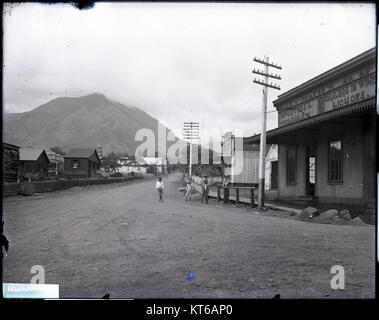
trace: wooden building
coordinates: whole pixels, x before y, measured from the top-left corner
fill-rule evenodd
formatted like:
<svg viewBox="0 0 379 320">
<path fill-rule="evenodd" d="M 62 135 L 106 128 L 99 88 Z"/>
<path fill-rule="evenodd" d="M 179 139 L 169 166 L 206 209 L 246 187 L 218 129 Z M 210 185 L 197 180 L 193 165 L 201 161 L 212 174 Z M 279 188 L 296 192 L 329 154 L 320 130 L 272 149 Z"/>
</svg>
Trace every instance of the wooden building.
<svg viewBox="0 0 379 320">
<path fill-rule="evenodd" d="M 120 159 L 116 162 L 120 165 L 118 166 L 120 167 L 116 168 L 117 172 L 124 173 L 122 174 L 134 173 L 138 173 L 143 174 L 147 173 L 147 169 L 146 167 L 139 164 L 136 160 L 132 159 Z"/>
<path fill-rule="evenodd" d="M 230 132 L 226 132 L 222 138 L 222 154 L 223 172 L 223 176 L 227 176 L 230 177 L 230 183 L 237 185 L 257 185 L 259 182 L 258 178 L 259 158 L 259 145 L 257 146 L 245 141 L 245 138 L 241 137 L 236 137 Z"/>
<path fill-rule="evenodd" d="M 57 153 L 56 153 L 50 149 L 45 149 L 45 151 L 48 157 L 50 162 L 49 166 L 49 170 L 48 172 L 50 176 L 54 176 L 56 177 L 62 174 L 63 174 L 63 170 L 64 160 L 62 155 Z"/>
<path fill-rule="evenodd" d="M 19 155 L 20 159 L 19 164 L 19 176 L 29 179 L 38 180 L 42 178 L 46 178 L 48 175 L 49 164 L 50 162 L 48 157 L 46 153 L 43 149 L 36 149 L 29 147 L 27 148 L 20 148 Z"/>
<path fill-rule="evenodd" d="M 166 172 L 165 167 L 165 165 L 163 159 L 160 157 L 144 157 L 142 158 L 143 162 L 139 164 L 143 165 L 142 166 L 146 167 L 147 172 L 153 172 L 156 174 L 161 174 L 165 172 Z"/>
<path fill-rule="evenodd" d="M 278 144 L 278 198 L 282 200 L 295 201 L 320 205 L 324 204 L 337 209 L 347 208 L 361 214 L 374 214 L 376 175 L 375 168 L 375 141 L 376 71 L 376 50 L 373 48 L 281 95 L 273 103 L 278 113 L 278 128 L 267 132 L 267 144 Z M 251 143 L 259 143 L 260 134 L 246 139 Z"/>
<path fill-rule="evenodd" d="M 278 146 L 275 144 L 268 144 L 266 150 L 267 148 L 265 159 L 265 190 L 277 190 L 278 188 Z"/>
<path fill-rule="evenodd" d="M 19 160 L 19 151 L 20 147 L 18 146 L 3 142 L 3 182 L 15 182 L 18 180 Z"/>
<path fill-rule="evenodd" d="M 94 149 L 76 148 L 78 149 L 71 149 L 68 153 L 64 155 L 64 176 L 68 178 L 87 178 L 94 177 L 97 171 L 100 167 L 101 162 L 96 150 Z"/>
</svg>

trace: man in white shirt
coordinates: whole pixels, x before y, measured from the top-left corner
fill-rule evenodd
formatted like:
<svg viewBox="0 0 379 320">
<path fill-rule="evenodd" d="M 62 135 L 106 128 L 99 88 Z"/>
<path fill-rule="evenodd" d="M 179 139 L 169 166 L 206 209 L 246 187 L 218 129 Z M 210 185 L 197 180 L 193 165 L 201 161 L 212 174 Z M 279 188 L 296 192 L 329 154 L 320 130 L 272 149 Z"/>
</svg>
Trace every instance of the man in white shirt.
<svg viewBox="0 0 379 320">
<path fill-rule="evenodd" d="M 158 191 L 159 199 L 160 202 L 163 202 L 163 193 L 164 183 L 162 181 L 162 177 L 159 177 L 158 181 L 156 182 L 155 186 Z"/>
</svg>

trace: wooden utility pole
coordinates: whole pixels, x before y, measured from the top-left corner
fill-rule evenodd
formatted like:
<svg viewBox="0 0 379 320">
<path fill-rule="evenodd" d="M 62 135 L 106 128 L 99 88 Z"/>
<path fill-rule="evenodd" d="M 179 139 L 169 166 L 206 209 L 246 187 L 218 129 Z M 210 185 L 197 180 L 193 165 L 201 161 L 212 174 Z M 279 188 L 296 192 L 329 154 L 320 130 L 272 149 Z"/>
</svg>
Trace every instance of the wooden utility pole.
<svg viewBox="0 0 379 320">
<path fill-rule="evenodd" d="M 259 169 L 259 182 L 258 205 L 259 210 L 264 207 L 264 199 L 265 177 L 265 166 L 266 144 L 266 127 L 267 109 L 268 89 L 269 87 L 275 89 L 280 90 L 280 87 L 275 84 L 268 82 L 268 77 L 280 80 L 282 78 L 276 74 L 269 74 L 269 67 L 273 67 L 278 69 L 282 69 L 282 67 L 269 61 L 269 57 L 266 56 L 263 60 L 254 57 L 254 61 L 260 63 L 264 65 L 264 71 L 256 70 L 255 69 L 251 72 L 263 76 L 265 80 L 258 79 L 254 79 L 254 83 L 264 86 L 263 92 L 262 115 L 262 123 L 260 141 L 260 146 Z"/>
<path fill-rule="evenodd" d="M 199 122 L 195 122 L 192 121 L 188 122 L 184 122 L 183 131 L 183 136 L 184 140 L 189 141 L 190 145 L 190 155 L 189 174 L 189 178 L 191 178 L 192 174 L 192 140 L 197 140 L 198 143 L 199 141 Z"/>
</svg>

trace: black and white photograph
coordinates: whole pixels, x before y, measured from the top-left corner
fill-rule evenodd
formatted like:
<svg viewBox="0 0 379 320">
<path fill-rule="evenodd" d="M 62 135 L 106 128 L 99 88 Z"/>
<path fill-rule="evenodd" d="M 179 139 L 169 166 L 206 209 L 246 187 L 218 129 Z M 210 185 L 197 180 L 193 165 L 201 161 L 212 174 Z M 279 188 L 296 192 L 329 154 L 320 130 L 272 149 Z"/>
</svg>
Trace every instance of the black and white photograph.
<svg viewBox="0 0 379 320">
<path fill-rule="evenodd" d="M 97 2 L 75 3 L 3 2 L 2 133 L 2 297 L 9 300 L 26 299 L 274 299 L 372 300 L 376 298 L 377 176 L 376 161 L 377 27 L 375 3 L 345 2 Z M 232 306 L 215 304 L 204 309 L 166 307 L 152 304 L 144 311 L 146 315 L 174 318 L 201 314 L 232 315 Z"/>
</svg>

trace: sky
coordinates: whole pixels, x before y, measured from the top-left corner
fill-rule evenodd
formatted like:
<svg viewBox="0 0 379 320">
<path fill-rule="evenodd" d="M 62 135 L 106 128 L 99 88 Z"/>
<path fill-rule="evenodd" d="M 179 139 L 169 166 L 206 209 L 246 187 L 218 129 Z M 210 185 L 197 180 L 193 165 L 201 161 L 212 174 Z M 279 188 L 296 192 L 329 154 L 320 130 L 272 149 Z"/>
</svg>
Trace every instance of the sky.
<svg viewBox="0 0 379 320">
<path fill-rule="evenodd" d="M 198 121 L 204 130 L 238 130 L 247 136 L 260 132 L 262 115 L 262 86 L 253 83 L 252 69 L 259 69 L 263 66 L 253 61 L 254 57 L 262 58 L 267 55 L 271 61 L 282 66 L 282 70 L 270 70 L 281 75 L 282 79 L 276 82 L 282 90 L 269 89 L 267 115 L 267 129 L 277 128 L 277 116 L 272 102 L 280 94 L 375 46 L 376 26 L 374 4 L 321 3 L 315 4 L 239 3 L 96 3 L 92 9 L 80 10 L 69 4 L 50 4 L 30 3 L 26 4 L 5 4 L 3 19 L 4 38 L 3 43 L 4 61 L 3 70 L 3 111 L 13 113 L 29 111 L 57 97 L 66 96 L 81 96 L 97 92 L 104 94 L 109 98 L 129 106 L 137 107 L 145 111 L 179 134 L 184 121 Z"/>
</svg>

